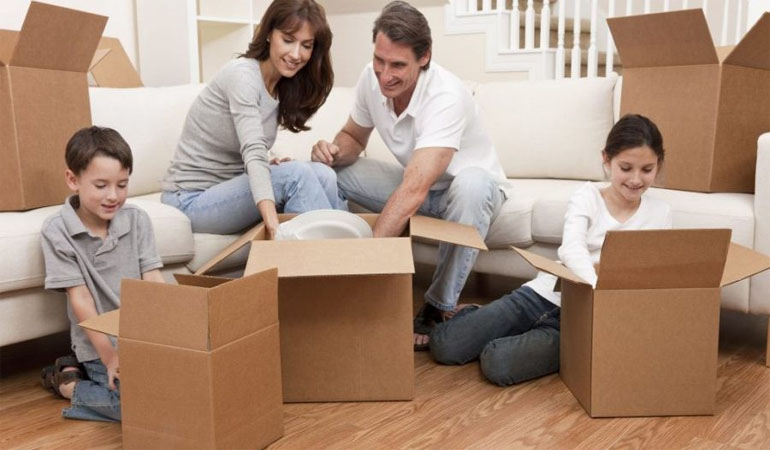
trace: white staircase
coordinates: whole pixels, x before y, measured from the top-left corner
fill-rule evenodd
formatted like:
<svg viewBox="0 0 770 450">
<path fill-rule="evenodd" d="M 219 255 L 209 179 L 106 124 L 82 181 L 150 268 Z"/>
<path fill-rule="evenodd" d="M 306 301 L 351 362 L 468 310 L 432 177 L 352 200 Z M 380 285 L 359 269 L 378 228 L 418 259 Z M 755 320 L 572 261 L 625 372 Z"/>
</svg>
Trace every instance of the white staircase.
<svg viewBox="0 0 770 450">
<path fill-rule="evenodd" d="M 578 78 L 582 76 L 593 77 L 613 72 L 617 65 L 613 41 L 606 24 L 606 18 L 638 14 L 698 8 L 703 9 L 716 44 L 721 46 L 736 44 L 747 30 L 746 12 L 752 0 L 549 0 L 542 1 L 525 0 L 450 0 L 445 7 L 445 32 L 450 35 L 476 33 L 485 33 L 485 70 L 489 72 L 526 72 L 530 79 L 557 79 L 565 77 Z M 569 73 L 565 70 L 569 62 Z M 603 68 L 598 67 L 601 59 Z M 557 34 L 552 36 L 554 27 Z"/>
</svg>

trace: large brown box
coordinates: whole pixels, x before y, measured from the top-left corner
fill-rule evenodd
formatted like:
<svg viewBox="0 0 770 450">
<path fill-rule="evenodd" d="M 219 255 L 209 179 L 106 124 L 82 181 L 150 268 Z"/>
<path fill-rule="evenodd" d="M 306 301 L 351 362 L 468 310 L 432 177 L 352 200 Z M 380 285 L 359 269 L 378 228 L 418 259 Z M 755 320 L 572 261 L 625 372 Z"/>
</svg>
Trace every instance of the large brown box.
<svg viewBox="0 0 770 450">
<path fill-rule="evenodd" d="M 126 88 L 142 87 L 143 85 L 139 76 L 119 40 L 120 39 L 109 37 L 102 37 L 99 43 L 90 65 L 88 77 L 89 77 L 89 85 L 101 87 Z"/>
<path fill-rule="evenodd" d="M 730 242 L 730 229 L 700 230 L 610 231 L 603 245 L 597 284 L 595 289 L 559 263 L 521 249 L 514 249 L 535 267 L 561 277 L 562 295 L 560 353 L 560 376 L 589 415 L 594 417 L 694 415 L 714 414 L 715 403 L 720 301 L 720 288 L 770 268 L 770 258 Z"/>
<path fill-rule="evenodd" d="M 0 161 L 0 211 L 23 210 L 62 203 L 69 192 L 64 181 L 65 164 L 64 153 L 66 144 L 75 131 L 91 125 L 87 72 L 107 19 L 101 16 L 32 1 L 20 32 L 0 30 Z"/>
<path fill-rule="evenodd" d="M 667 153 L 660 184 L 667 188 L 706 192 L 754 192 L 757 144 L 759 135 L 770 130 L 770 13 L 765 13 L 735 47 L 714 48 L 702 9 L 607 19 L 623 66 L 623 83 L 621 101 L 621 114 L 638 113 L 649 117 L 659 126 Z"/>
<path fill-rule="evenodd" d="M 278 313 L 277 308 L 277 272 L 274 267 L 237 280 L 176 274 L 179 285 L 125 279 L 121 286 L 121 308 L 81 323 L 83 327 L 119 336 L 118 344 L 120 361 L 123 447 L 128 449 L 171 448 L 263 448 L 283 435 Z"/>
<path fill-rule="evenodd" d="M 267 267 L 277 266 L 279 280 L 279 315 L 281 326 L 281 353 L 284 402 L 366 401 L 411 400 L 414 396 L 414 378 L 412 276 L 414 269 L 410 240 L 419 239 L 448 242 L 481 249 L 487 249 L 475 228 L 435 219 L 416 216 L 410 220 L 408 232 L 404 237 L 385 238 L 284 241 L 265 240 L 264 226 L 259 224 L 197 271 L 203 273 L 232 253 L 250 242 L 251 247 L 245 273 L 249 274 Z M 378 214 L 360 214 L 373 227 Z M 278 220 L 285 221 L 293 216 L 281 215 Z"/>
</svg>

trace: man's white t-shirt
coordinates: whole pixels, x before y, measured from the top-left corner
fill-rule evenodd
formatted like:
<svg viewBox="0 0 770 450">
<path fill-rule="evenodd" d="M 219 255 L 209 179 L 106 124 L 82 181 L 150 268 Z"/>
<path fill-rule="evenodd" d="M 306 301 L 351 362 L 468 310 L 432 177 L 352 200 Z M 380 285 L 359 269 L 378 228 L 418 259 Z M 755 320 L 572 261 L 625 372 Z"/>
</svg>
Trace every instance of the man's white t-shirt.
<svg viewBox="0 0 770 450">
<path fill-rule="evenodd" d="M 601 250 L 607 232 L 613 230 L 629 230 L 668 229 L 672 228 L 671 208 L 667 203 L 652 196 L 648 192 L 642 195 L 641 202 L 636 212 L 624 222 L 618 222 L 609 212 L 600 191 L 607 184 L 599 185 L 588 181 L 571 196 L 566 214 L 562 242 L 558 250 L 558 256 L 563 265 L 595 288 L 597 280 L 595 265 L 599 263 Z M 524 284 L 557 306 L 561 304 L 560 292 L 554 292 L 554 287 L 558 278 L 545 272 L 539 272 L 536 278 Z"/>
<path fill-rule="evenodd" d="M 416 86 L 408 106 L 398 117 L 395 113 L 392 100 L 382 94 L 371 62 L 364 68 L 356 88 L 356 99 L 351 114 L 353 121 L 363 128 L 375 128 L 386 145 L 402 166 L 406 167 L 416 149 L 432 147 L 445 147 L 457 150 L 446 171 L 431 188 L 431 190 L 446 189 L 454 176 L 465 168 L 476 167 L 485 169 L 498 183 L 507 196 L 510 188 L 490 137 L 483 126 L 478 109 L 469 91 L 458 77 L 432 61 L 429 68 L 420 72 Z"/>
</svg>

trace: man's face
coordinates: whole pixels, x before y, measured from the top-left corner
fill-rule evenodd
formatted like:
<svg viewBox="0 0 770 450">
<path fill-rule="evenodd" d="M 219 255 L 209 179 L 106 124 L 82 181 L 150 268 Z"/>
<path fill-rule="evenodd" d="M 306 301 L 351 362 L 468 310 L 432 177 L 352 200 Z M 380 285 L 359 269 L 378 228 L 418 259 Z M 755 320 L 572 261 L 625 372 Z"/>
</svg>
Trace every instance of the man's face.
<svg viewBox="0 0 770 450">
<path fill-rule="evenodd" d="M 382 93 L 385 97 L 390 98 L 404 105 L 408 104 L 417 82 L 422 67 L 430 61 L 430 50 L 421 58 L 416 58 L 412 49 L 407 45 L 393 42 L 384 34 L 380 32 L 376 35 L 374 52 L 373 67 Z"/>
</svg>

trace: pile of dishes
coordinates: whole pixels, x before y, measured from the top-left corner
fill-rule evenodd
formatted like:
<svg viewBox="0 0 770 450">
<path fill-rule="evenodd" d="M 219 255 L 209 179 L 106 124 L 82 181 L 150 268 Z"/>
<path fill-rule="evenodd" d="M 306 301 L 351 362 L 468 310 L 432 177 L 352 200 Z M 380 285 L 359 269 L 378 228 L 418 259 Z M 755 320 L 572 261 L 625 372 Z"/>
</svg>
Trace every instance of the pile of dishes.
<svg viewBox="0 0 770 450">
<path fill-rule="evenodd" d="M 281 223 L 275 236 L 275 240 L 311 240 L 334 239 L 367 238 L 373 237 L 372 229 L 364 219 L 350 212 L 335 210 L 316 210 L 300 214 L 289 221 Z"/>
</svg>

